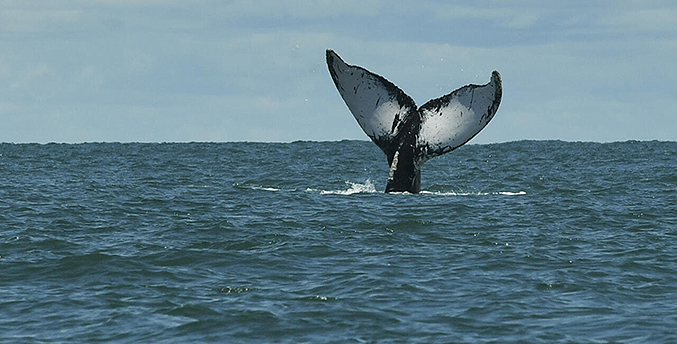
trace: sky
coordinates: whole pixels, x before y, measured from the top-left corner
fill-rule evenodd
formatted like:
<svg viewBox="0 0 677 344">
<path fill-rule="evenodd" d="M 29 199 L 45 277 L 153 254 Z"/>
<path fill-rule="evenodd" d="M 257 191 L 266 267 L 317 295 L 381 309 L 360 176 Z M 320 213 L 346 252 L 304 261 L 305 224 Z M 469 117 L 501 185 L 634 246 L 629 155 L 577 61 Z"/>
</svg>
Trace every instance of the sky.
<svg viewBox="0 0 677 344">
<path fill-rule="evenodd" d="M 332 48 L 346 61 L 382 75 L 400 87 L 420 105 L 465 85 L 487 83 L 493 70 L 502 73 L 503 99 L 495 118 L 471 143 L 556 139 L 570 141 L 677 140 L 677 1 L 576 0 L 563 2 L 516 0 L 491 1 L 281 0 L 185 0 L 0 0 L 0 142 L 186 142 L 273 141 L 367 139 L 335 89 L 325 63 L 325 49 Z"/>
</svg>

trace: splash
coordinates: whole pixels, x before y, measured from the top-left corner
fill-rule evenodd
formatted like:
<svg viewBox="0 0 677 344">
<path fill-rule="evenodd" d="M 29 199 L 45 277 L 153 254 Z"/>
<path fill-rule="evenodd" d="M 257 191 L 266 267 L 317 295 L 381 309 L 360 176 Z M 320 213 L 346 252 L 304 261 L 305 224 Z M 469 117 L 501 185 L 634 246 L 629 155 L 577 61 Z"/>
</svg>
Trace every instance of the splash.
<svg viewBox="0 0 677 344">
<path fill-rule="evenodd" d="M 320 190 L 320 194 L 332 194 L 347 195 L 367 193 L 378 193 L 373 183 L 369 178 L 363 183 L 356 183 L 349 181 L 345 182 L 348 187 L 348 190 Z M 310 189 L 309 189 L 306 191 L 315 191 Z"/>
</svg>

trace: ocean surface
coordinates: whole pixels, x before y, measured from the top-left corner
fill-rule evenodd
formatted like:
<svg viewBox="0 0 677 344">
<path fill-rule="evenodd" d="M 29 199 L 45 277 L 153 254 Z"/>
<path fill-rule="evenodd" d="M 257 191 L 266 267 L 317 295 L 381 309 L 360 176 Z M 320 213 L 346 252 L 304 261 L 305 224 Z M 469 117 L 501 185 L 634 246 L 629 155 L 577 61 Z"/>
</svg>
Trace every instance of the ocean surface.
<svg viewBox="0 0 677 344">
<path fill-rule="evenodd" d="M 0 343 L 592 343 L 677 343 L 677 142 L 645 142 L 589 143 L 550 141 L 524 141 L 462 147 L 422 166 L 422 194 L 383 194 L 388 173 L 385 155 L 369 141 L 334 142 L 130 144 L 108 143 L 74 144 L 0 144 Z"/>
</svg>

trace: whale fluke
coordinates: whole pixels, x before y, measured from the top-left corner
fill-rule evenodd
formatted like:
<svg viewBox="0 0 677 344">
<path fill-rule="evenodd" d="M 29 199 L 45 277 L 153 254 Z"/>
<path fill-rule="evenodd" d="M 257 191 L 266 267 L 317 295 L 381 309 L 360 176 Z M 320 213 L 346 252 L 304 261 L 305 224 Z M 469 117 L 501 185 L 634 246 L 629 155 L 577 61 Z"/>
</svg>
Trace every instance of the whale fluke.
<svg viewBox="0 0 677 344">
<path fill-rule="evenodd" d="M 328 68 L 335 85 L 346 104 L 363 130 L 386 155 L 390 169 L 386 192 L 405 192 L 418 193 L 420 189 L 420 167 L 425 161 L 453 150 L 463 145 L 480 132 L 494 116 L 499 106 L 502 96 L 501 75 L 493 70 L 490 82 L 484 85 L 467 85 L 439 98 L 433 99 L 418 108 L 411 97 L 385 78 L 361 67 L 347 64 L 333 51 L 327 49 L 326 54 Z"/>
</svg>

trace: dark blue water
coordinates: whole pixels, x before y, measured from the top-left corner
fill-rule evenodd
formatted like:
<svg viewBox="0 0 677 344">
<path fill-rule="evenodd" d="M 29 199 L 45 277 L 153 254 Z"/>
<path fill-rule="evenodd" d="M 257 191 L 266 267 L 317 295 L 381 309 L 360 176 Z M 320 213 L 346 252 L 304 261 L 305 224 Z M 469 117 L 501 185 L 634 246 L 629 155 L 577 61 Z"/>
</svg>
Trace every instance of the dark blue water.
<svg viewBox="0 0 677 344">
<path fill-rule="evenodd" d="M 574 143 L 551 141 L 530 141 L 466 146 L 423 165 L 421 194 L 382 194 L 388 172 L 384 155 L 369 141 L 332 142 L 185 144 L 0 144 L 0 343 L 78 342 L 149 343 L 224 342 L 247 343 L 388 343 L 677 343 L 677 142 Z"/>
</svg>

